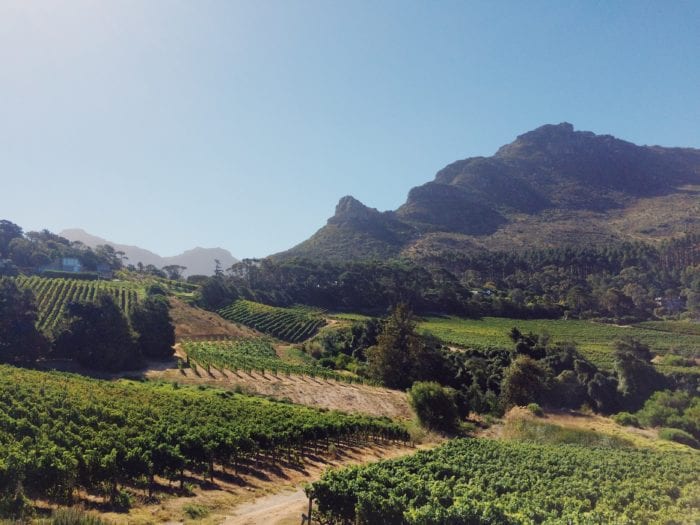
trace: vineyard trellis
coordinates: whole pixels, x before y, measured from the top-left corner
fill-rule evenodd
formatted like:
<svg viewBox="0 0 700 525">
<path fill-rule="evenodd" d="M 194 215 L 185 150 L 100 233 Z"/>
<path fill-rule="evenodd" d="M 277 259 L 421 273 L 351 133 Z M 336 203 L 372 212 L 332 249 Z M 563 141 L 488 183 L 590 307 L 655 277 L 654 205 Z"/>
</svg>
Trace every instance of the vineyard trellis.
<svg viewBox="0 0 700 525">
<path fill-rule="evenodd" d="M 251 397 L 217 389 L 191 387 L 166 383 L 97 380 L 66 373 L 34 371 L 0 365 L 0 478 L 9 491 L 24 488 L 28 495 L 57 500 L 67 500 L 76 489 L 83 489 L 91 493 L 115 494 L 119 486 L 141 483 L 145 478 L 152 485 L 155 476 L 182 481 L 186 470 L 212 478 L 220 472 L 236 472 L 244 465 L 254 469 L 262 460 L 275 466 L 282 460 L 303 463 L 305 456 L 324 452 L 331 444 L 356 446 L 374 442 L 408 442 L 409 436 L 404 426 L 383 418 L 321 410 Z"/>
<path fill-rule="evenodd" d="M 468 523 L 528 524 L 533 523 L 569 524 L 574 523 L 698 523 L 700 519 L 700 501 L 697 497 L 697 488 L 700 481 L 700 457 L 697 453 L 587 447 L 575 445 L 544 445 L 483 439 L 460 439 L 429 451 L 423 451 L 402 459 L 326 472 L 320 481 L 313 483 L 309 492 L 316 501 L 322 524 L 385 523 L 413 525 Z"/>
<path fill-rule="evenodd" d="M 185 341 L 181 343 L 181 349 L 186 354 L 187 359 L 207 371 L 213 368 L 220 371 L 227 370 L 233 372 L 242 371 L 248 373 L 255 371 L 264 374 L 268 372 L 274 375 L 282 374 L 287 375 L 301 375 L 354 383 L 368 383 L 363 379 L 358 377 L 329 370 L 313 363 L 305 364 L 289 363 L 279 358 L 270 339 L 259 337 L 236 337 L 223 340 L 193 341 Z"/>
<path fill-rule="evenodd" d="M 326 321 L 320 310 L 303 306 L 297 306 L 289 308 L 274 307 L 245 300 L 239 300 L 217 312 L 225 319 L 245 325 L 281 340 L 293 343 L 301 342 L 315 335 L 321 327 L 325 325 Z"/>
<path fill-rule="evenodd" d="M 68 303 L 72 301 L 92 301 L 101 293 L 111 294 L 117 304 L 128 316 L 138 303 L 139 294 L 136 288 L 126 283 L 105 281 L 89 281 L 73 279 L 53 278 L 44 278 L 36 276 L 21 276 L 16 278 L 16 282 L 21 287 L 31 290 L 35 295 L 38 311 L 37 328 L 43 331 L 50 331 L 55 328 L 63 317 Z"/>
</svg>

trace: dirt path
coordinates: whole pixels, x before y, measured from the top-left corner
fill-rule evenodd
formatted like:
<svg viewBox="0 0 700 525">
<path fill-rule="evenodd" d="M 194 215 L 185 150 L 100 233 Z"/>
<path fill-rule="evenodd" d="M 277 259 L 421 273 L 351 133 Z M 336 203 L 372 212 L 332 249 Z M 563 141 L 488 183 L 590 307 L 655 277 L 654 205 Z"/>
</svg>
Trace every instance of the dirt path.
<svg viewBox="0 0 700 525">
<path fill-rule="evenodd" d="M 259 498 L 252 502 L 241 505 L 234 514 L 223 521 L 223 525 L 255 525 L 263 523 L 270 525 L 278 525 L 297 524 L 301 523 L 301 516 L 308 510 L 308 500 L 303 488 L 295 491 L 287 491 Z"/>
<path fill-rule="evenodd" d="M 285 490 L 262 496 L 254 500 L 240 504 L 220 523 L 224 525 L 300 525 L 302 514 L 308 511 L 308 499 L 303 489 L 304 484 L 318 480 L 325 469 L 314 469 L 304 478 Z M 327 466 L 338 467 L 359 464 L 367 464 L 382 460 L 413 454 L 418 450 L 432 448 L 440 443 L 432 442 L 413 448 L 400 446 L 379 448 L 373 447 L 362 450 L 358 454 L 333 463 Z"/>
</svg>

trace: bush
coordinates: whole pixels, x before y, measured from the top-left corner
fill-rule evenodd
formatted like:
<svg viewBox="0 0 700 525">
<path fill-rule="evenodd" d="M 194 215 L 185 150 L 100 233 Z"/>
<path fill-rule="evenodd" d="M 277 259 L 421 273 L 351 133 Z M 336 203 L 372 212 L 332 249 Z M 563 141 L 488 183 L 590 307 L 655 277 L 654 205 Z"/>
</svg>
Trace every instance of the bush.
<svg viewBox="0 0 700 525">
<path fill-rule="evenodd" d="M 640 423 L 645 426 L 674 428 L 686 431 L 696 439 L 700 439 L 700 398 L 685 392 L 661 391 L 653 394 L 646 402 L 644 406 L 636 415 Z"/>
<path fill-rule="evenodd" d="M 132 505 L 132 495 L 127 491 L 123 489 L 119 489 L 111 498 L 111 503 L 114 509 L 120 511 L 126 511 L 130 509 Z"/>
<path fill-rule="evenodd" d="M 529 412 L 536 416 L 540 417 L 544 416 L 544 413 L 542 409 L 539 404 L 535 403 L 529 403 L 526 408 Z"/>
<path fill-rule="evenodd" d="M 183 511 L 189 518 L 194 520 L 198 519 L 202 519 L 209 515 L 209 509 L 201 505 L 195 504 L 188 504 L 183 506 Z"/>
<path fill-rule="evenodd" d="M 321 358 L 319 361 L 319 365 L 325 368 L 327 368 L 333 370 L 336 368 L 336 363 L 334 359 L 329 357 L 324 357 L 326 358 Z"/>
<path fill-rule="evenodd" d="M 687 432 L 683 430 L 674 428 L 663 428 L 659 430 L 659 438 L 683 444 L 700 450 L 700 442 Z"/>
<path fill-rule="evenodd" d="M 628 412 L 621 412 L 611 417 L 618 425 L 625 426 L 640 427 L 640 423 L 636 415 L 631 414 Z"/>
<path fill-rule="evenodd" d="M 451 432 L 458 428 L 459 418 L 457 406 L 455 401 L 456 393 L 453 389 L 443 387 L 435 382 L 415 382 L 408 392 L 410 404 L 415 411 L 421 424 L 431 429 Z"/>
</svg>

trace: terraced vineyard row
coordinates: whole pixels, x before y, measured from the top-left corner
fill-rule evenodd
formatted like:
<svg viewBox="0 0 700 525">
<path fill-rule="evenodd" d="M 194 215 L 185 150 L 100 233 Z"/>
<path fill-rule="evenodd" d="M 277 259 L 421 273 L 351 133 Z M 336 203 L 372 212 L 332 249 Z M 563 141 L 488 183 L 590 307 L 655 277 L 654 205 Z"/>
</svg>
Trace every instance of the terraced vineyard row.
<svg viewBox="0 0 700 525">
<path fill-rule="evenodd" d="M 20 494 L 23 489 L 29 496 L 67 501 L 75 490 L 115 495 L 119 488 L 159 477 L 184 480 L 186 470 L 204 474 L 213 479 L 220 472 L 248 465 L 252 467 L 264 456 L 275 466 L 283 458 L 300 463 L 308 452 L 320 452 L 333 441 L 357 445 L 374 439 L 407 440 L 409 436 L 404 427 L 386 419 L 319 410 L 235 394 L 227 391 L 148 382 L 104 381 L 64 373 L 32 371 L 0 365 L 0 480 L 6 494 Z"/>
<path fill-rule="evenodd" d="M 134 287 L 121 283 L 114 283 L 107 281 L 91 281 L 56 278 L 44 278 L 36 276 L 21 276 L 16 278 L 18 286 L 29 289 L 35 294 L 39 315 L 37 326 L 40 330 L 49 331 L 53 329 L 62 318 L 67 304 L 72 301 L 92 301 L 101 293 L 105 292 L 111 295 L 127 316 L 138 302 L 138 292 Z"/>
<path fill-rule="evenodd" d="M 284 341 L 295 343 L 303 341 L 316 334 L 326 323 L 320 311 L 311 308 L 303 307 L 284 308 L 270 306 L 245 300 L 240 300 L 227 307 L 220 310 L 219 314 L 225 319 L 245 325 Z"/>
<path fill-rule="evenodd" d="M 323 516 L 320 522 L 330 524 L 359 523 L 383 523 L 421 525 L 445 525 L 461 523 L 487 523 L 508 525 L 541 523 L 554 524 L 640 524 L 644 523 L 687 524 L 700 522 L 700 501 L 697 496 L 700 467 L 700 455 L 689 452 L 654 452 L 646 450 L 504 442 L 487 439 L 464 439 L 453 441 L 436 449 L 397 460 L 327 472 L 310 489 Z"/>
<path fill-rule="evenodd" d="M 277 355 L 274 348 L 269 340 L 260 338 L 245 338 L 241 337 L 223 341 L 187 341 L 182 343 L 181 347 L 191 363 L 193 362 L 208 371 L 211 367 L 219 370 L 242 371 L 249 373 L 255 371 L 264 373 L 291 375 L 304 375 L 348 382 L 363 382 L 353 376 L 344 375 L 313 364 L 300 364 L 288 363 L 280 359 Z"/>
</svg>

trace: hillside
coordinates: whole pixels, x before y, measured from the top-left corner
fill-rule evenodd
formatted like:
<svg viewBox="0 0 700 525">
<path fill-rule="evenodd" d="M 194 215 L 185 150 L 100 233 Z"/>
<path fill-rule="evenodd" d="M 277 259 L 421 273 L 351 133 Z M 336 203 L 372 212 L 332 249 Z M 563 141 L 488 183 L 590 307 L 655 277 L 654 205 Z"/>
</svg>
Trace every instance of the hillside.
<svg viewBox="0 0 700 525">
<path fill-rule="evenodd" d="M 410 190 L 406 202 L 396 210 L 383 212 L 369 208 L 350 196 L 343 197 L 337 205 L 335 215 L 309 239 L 276 257 L 319 257 L 335 260 L 382 258 L 405 256 L 419 260 L 424 256 L 453 251 L 523 249 L 534 246 L 549 247 L 584 243 L 601 244 L 627 240 L 655 240 L 686 232 L 700 232 L 700 150 L 637 145 L 610 136 L 575 130 L 570 123 L 546 125 L 519 136 L 515 141 L 502 147 L 492 157 L 475 157 L 457 161 L 440 170 L 432 181 Z"/>
<path fill-rule="evenodd" d="M 222 268 L 227 268 L 238 261 L 229 251 L 221 248 L 206 248 L 196 247 L 174 256 L 164 257 L 145 249 L 134 246 L 116 243 L 91 234 L 81 229 L 68 229 L 60 232 L 61 236 L 71 241 L 79 241 L 92 248 L 101 245 L 111 245 L 115 250 L 124 252 L 127 258 L 126 263 L 136 265 L 140 262 L 144 265 L 153 265 L 159 268 L 170 265 L 179 265 L 188 268 L 183 272 L 183 276 L 194 275 L 213 275 L 215 267 L 215 258 L 220 261 Z"/>
</svg>

